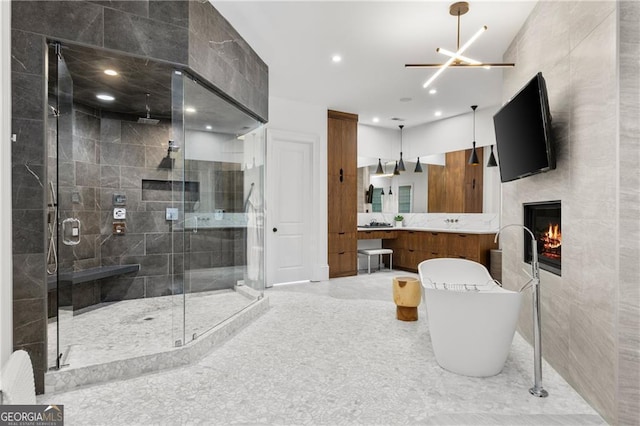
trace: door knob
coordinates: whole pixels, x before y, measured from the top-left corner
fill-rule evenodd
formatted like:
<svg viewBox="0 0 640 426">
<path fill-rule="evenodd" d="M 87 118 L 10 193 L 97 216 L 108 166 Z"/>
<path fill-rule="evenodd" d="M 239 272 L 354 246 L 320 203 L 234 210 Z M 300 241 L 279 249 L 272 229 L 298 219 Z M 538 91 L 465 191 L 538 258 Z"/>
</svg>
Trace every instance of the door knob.
<svg viewBox="0 0 640 426">
<path fill-rule="evenodd" d="M 278 231 L 279 230 L 275 227 L 272 229 L 274 233 Z"/>
</svg>

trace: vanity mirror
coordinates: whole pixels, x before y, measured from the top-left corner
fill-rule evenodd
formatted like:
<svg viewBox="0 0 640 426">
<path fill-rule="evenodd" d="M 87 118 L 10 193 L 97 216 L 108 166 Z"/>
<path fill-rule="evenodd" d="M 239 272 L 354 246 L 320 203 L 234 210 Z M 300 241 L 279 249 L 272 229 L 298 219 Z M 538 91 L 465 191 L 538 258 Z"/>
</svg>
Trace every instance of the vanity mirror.
<svg viewBox="0 0 640 426">
<path fill-rule="evenodd" d="M 452 152 L 422 157 L 420 161 L 423 173 L 414 172 L 417 163 L 405 160 L 406 171 L 394 176 L 395 159 L 379 159 L 384 173 L 376 173 L 379 158 L 358 157 L 358 187 L 357 204 L 359 213 L 373 212 L 404 213 L 481 213 L 483 194 L 483 166 L 467 166 L 468 150 L 461 150 Z M 373 185 L 373 194 L 367 198 L 370 185 Z"/>
</svg>

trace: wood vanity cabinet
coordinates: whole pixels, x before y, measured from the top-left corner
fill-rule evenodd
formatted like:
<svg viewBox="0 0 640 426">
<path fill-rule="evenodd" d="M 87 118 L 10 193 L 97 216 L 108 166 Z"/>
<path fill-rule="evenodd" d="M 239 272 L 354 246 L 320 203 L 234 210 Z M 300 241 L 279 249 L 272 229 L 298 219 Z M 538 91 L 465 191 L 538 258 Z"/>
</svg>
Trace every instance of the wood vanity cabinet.
<svg viewBox="0 0 640 426">
<path fill-rule="evenodd" d="M 397 238 L 397 234 L 395 230 L 368 230 L 364 231 L 358 231 L 357 239 L 382 239 L 380 240 L 389 239 L 393 239 Z"/>
<path fill-rule="evenodd" d="M 448 234 L 440 232 L 425 231 L 423 232 L 422 245 L 423 249 L 426 253 L 426 258 L 421 260 L 423 260 L 435 258 L 448 257 Z"/>
<path fill-rule="evenodd" d="M 446 232 L 401 230 L 397 232 L 397 238 L 393 240 L 383 240 L 383 247 L 394 249 L 393 262 L 394 268 L 415 272 L 419 263 L 425 260 L 437 258 L 462 258 L 478 262 L 488 267 L 489 250 L 497 248 L 497 244 L 493 242 L 494 234 L 471 234 Z"/>
<path fill-rule="evenodd" d="M 428 212 L 433 213 L 482 213 L 483 189 L 483 149 L 476 149 L 480 165 L 468 165 L 468 159 L 472 150 L 457 151 L 446 153 L 446 166 L 428 165 Z"/>
<path fill-rule="evenodd" d="M 447 239 L 447 257 L 460 258 L 466 259 L 478 262 L 484 265 L 488 268 L 489 252 L 492 249 L 497 249 L 497 243 L 493 242 L 494 238 L 494 234 L 477 234 L 449 233 Z"/>
<path fill-rule="evenodd" d="M 396 233 L 397 236 L 395 240 L 383 240 L 383 247 L 393 249 L 393 264 L 394 268 L 409 270 L 416 270 L 415 265 L 420 262 L 422 258 L 426 256 L 426 252 L 423 250 L 424 246 L 422 239 L 422 231 L 398 230 Z"/>
<path fill-rule="evenodd" d="M 329 110 L 328 115 L 328 249 L 329 278 L 357 275 L 357 129 L 358 115 Z"/>
</svg>

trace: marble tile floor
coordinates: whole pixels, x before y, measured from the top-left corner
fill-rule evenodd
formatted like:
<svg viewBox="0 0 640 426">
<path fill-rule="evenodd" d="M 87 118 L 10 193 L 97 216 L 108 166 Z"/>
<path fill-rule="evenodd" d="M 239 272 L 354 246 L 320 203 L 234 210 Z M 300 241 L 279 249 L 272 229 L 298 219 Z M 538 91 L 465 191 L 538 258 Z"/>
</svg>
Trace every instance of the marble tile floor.
<svg viewBox="0 0 640 426">
<path fill-rule="evenodd" d="M 187 342 L 192 340 L 193 335 L 199 336 L 248 305 L 252 300 L 245 294 L 229 289 L 141 299 L 126 300 L 98 305 L 77 315 L 69 311 L 60 311 L 60 333 L 63 368 L 77 368 L 158 353 L 174 347 L 175 340 L 183 338 L 183 323 Z M 49 339 L 49 358 L 51 366 L 55 362 L 56 346 L 56 323 L 52 322 L 48 325 Z"/>
<path fill-rule="evenodd" d="M 66 392 L 39 396 L 38 402 L 44 404 L 64 404 L 66 425 L 103 424 L 143 425 L 152 424 L 191 424 L 348 425 L 352 424 L 375 425 L 407 424 L 412 425 L 573 425 L 606 424 L 588 404 L 545 362 L 543 384 L 551 395 L 543 400 L 529 395 L 528 389 L 532 384 L 532 348 L 517 334 L 503 373 L 489 378 L 472 378 L 455 375 L 440 368 L 435 361 L 429 340 L 428 326 L 422 317 L 418 322 L 397 322 L 391 294 L 391 278 L 406 273 L 383 271 L 324 282 L 279 286 L 266 291 L 272 308 L 233 338 L 195 364 L 127 380 L 116 381 Z"/>
</svg>

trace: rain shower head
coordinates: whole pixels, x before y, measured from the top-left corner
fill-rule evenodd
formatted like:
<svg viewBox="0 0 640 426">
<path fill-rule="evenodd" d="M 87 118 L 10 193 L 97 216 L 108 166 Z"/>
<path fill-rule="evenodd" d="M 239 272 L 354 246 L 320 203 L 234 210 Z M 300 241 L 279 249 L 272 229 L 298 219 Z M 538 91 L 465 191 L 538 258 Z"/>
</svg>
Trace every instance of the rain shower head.
<svg viewBox="0 0 640 426">
<path fill-rule="evenodd" d="M 146 92 L 146 105 L 145 103 L 146 111 L 146 117 L 142 117 L 138 118 L 137 122 L 140 124 L 157 125 L 159 122 L 159 120 L 150 118 L 149 98 L 150 94 Z"/>
<path fill-rule="evenodd" d="M 153 119 L 149 118 L 139 117 L 137 121 L 137 123 L 142 124 L 156 125 L 160 122 L 159 121 L 158 119 Z"/>
</svg>

